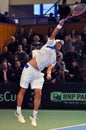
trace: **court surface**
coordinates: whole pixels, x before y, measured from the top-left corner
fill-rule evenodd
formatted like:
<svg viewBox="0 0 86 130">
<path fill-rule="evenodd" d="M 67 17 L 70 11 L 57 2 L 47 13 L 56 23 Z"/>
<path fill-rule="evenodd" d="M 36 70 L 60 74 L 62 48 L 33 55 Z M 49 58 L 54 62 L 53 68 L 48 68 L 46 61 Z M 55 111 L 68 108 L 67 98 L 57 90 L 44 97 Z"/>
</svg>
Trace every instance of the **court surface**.
<svg viewBox="0 0 86 130">
<path fill-rule="evenodd" d="M 26 120 L 26 123 L 24 124 L 20 124 L 17 120 L 16 116 L 14 115 L 15 111 L 16 110 L 0 110 L 0 130 L 86 130 L 86 111 L 84 110 L 79 111 L 81 110 L 39 110 L 37 124 L 38 124 L 37 127 L 32 127 L 29 120 L 29 116 L 32 114 L 32 110 L 22 110 L 22 112 Z"/>
</svg>

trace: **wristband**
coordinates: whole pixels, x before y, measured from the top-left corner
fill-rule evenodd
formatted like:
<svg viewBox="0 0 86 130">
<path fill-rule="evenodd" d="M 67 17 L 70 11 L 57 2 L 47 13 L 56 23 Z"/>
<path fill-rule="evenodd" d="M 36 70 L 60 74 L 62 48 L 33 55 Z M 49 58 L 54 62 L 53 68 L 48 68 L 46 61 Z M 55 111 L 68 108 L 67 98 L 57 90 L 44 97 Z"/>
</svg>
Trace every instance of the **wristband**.
<svg viewBox="0 0 86 130">
<path fill-rule="evenodd" d="M 62 27 L 62 25 L 58 24 L 57 27 L 57 29 L 61 29 Z"/>
</svg>

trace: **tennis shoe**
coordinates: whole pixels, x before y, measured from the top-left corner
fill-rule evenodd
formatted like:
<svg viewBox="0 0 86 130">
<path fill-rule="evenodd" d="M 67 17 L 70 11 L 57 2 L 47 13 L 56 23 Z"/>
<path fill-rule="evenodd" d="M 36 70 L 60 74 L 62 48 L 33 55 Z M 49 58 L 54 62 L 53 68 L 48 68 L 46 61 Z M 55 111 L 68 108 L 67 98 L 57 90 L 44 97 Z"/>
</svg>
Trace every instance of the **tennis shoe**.
<svg viewBox="0 0 86 130">
<path fill-rule="evenodd" d="M 35 118 L 31 115 L 30 117 L 31 125 L 35 127 L 37 126 L 36 118 Z"/>
<path fill-rule="evenodd" d="M 25 120 L 22 114 L 17 114 L 19 113 L 15 112 L 15 116 L 17 117 L 19 122 L 23 124 L 25 123 Z"/>
</svg>

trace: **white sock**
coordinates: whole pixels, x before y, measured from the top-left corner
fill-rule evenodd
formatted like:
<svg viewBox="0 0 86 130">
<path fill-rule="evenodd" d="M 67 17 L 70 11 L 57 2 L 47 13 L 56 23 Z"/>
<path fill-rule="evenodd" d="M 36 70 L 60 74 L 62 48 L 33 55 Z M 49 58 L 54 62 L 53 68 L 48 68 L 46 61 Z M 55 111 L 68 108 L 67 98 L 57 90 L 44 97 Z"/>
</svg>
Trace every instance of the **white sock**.
<svg viewBox="0 0 86 130">
<path fill-rule="evenodd" d="M 33 117 L 36 118 L 37 116 L 38 111 L 33 110 Z"/>
<path fill-rule="evenodd" d="M 17 113 L 20 114 L 21 114 L 21 107 L 18 107 L 17 105 Z"/>
</svg>

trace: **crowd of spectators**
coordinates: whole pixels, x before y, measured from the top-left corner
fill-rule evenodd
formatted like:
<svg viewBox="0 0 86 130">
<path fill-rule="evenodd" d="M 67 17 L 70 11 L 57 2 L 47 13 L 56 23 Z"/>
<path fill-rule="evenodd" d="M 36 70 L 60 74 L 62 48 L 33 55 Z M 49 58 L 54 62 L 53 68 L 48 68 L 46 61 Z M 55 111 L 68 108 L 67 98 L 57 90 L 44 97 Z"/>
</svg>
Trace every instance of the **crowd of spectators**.
<svg viewBox="0 0 86 130">
<path fill-rule="evenodd" d="M 33 56 L 37 55 L 35 50 L 39 50 L 47 41 L 48 37 L 52 31 L 50 33 L 48 29 L 48 31 L 46 35 L 39 34 L 33 31 L 32 28 L 28 28 L 26 31 L 23 27 L 20 27 L 18 32 L 13 36 L 10 37 L 10 40 L 7 46 L 4 46 L 2 53 L 0 55 L 0 82 L 6 82 L 4 83 L 13 82 L 19 82 L 22 71 L 23 68 L 26 62 L 30 60 Z M 57 51 L 57 61 L 56 65 L 52 65 L 47 68 L 43 71 L 45 74 L 45 81 L 54 83 L 57 82 L 84 82 L 84 80 L 81 75 L 80 68 L 80 63 L 84 55 L 86 55 L 86 27 L 85 25 L 82 29 L 82 33 L 78 34 L 76 30 L 73 28 L 70 33 L 71 34 L 67 34 L 64 29 L 64 28 L 61 29 L 58 34 L 55 38 L 56 39 L 58 38 L 64 40 L 64 44 L 62 47 L 61 51 Z M 51 71 L 51 77 L 47 77 L 47 71 Z"/>
<path fill-rule="evenodd" d="M 15 14 L 12 14 L 11 17 L 7 11 L 5 11 L 4 14 L 0 12 L 0 23 L 5 23 L 14 24 L 18 24 L 18 19 L 15 18 Z"/>
</svg>

